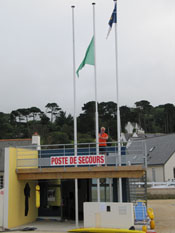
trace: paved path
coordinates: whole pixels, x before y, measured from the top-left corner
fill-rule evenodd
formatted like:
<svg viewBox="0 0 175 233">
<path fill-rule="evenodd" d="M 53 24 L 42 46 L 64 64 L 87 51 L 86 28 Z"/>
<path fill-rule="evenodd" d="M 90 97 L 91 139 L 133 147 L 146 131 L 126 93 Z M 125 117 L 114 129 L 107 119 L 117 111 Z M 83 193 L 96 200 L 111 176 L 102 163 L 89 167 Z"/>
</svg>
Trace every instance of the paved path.
<svg viewBox="0 0 175 233">
<path fill-rule="evenodd" d="M 156 233 L 175 233 L 175 200 L 173 199 L 171 200 L 149 200 L 148 203 L 148 207 L 152 207 L 155 215 Z M 23 226 L 22 226 L 18 229 L 21 229 L 25 227 L 35 227 L 37 228 L 36 232 L 50 233 L 55 232 L 64 233 L 68 231 L 70 229 L 76 228 L 74 222 L 69 222 L 71 221 L 65 222 L 51 221 L 47 220 L 49 221 L 37 221 L 33 223 Z M 80 222 L 80 227 L 83 227 L 83 222 Z M 23 232 L 25 231 L 15 231 L 15 233 Z"/>
</svg>

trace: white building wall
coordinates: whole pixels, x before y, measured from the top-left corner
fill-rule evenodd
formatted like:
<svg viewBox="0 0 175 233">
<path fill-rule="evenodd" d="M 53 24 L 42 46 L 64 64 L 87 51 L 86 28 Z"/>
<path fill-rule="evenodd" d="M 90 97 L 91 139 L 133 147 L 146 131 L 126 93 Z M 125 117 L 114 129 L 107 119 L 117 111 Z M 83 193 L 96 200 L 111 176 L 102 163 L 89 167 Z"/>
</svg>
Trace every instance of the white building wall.
<svg viewBox="0 0 175 233">
<path fill-rule="evenodd" d="M 126 143 L 127 141 L 124 133 L 121 133 L 121 142 Z"/>
<path fill-rule="evenodd" d="M 165 169 L 164 167 L 165 171 L 165 181 L 168 181 L 169 179 L 173 179 L 175 178 L 174 176 L 175 162 L 175 153 L 173 153 L 173 154 L 170 158 L 165 165 Z"/>
<path fill-rule="evenodd" d="M 4 196 L 4 189 L 0 189 L 0 228 L 4 227 L 3 226 L 3 210 Z"/>
<path fill-rule="evenodd" d="M 164 169 L 163 165 L 161 166 L 148 166 L 147 171 L 147 178 L 148 182 L 164 182 Z"/>
<path fill-rule="evenodd" d="M 87 228 L 91 227 L 94 228 L 116 228 L 116 226 L 119 228 L 128 228 L 134 225 L 134 218 L 133 203 L 122 203 L 102 202 L 84 202 L 84 227 Z"/>
<path fill-rule="evenodd" d="M 133 132 L 134 127 L 133 126 L 131 123 L 132 122 L 128 122 L 126 126 L 125 127 L 125 131 L 126 129 L 127 133 L 132 134 Z"/>
</svg>

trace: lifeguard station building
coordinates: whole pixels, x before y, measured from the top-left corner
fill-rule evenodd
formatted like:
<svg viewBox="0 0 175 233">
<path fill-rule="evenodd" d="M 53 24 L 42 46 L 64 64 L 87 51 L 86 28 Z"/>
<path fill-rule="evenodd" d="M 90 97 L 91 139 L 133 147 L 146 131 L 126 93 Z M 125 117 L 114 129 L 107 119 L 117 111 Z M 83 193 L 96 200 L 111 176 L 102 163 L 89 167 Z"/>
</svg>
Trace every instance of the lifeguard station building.
<svg viewBox="0 0 175 233">
<path fill-rule="evenodd" d="M 118 202 L 119 180 L 121 177 L 122 185 L 122 202 L 132 202 L 138 199 L 146 199 L 146 187 L 143 187 L 141 190 L 137 191 L 135 184 L 139 179 L 146 180 L 146 155 L 144 143 L 135 142 L 135 147 L 132 146 L 132 151 L 125 147 L 121 147 L 121 165 L 119 165 L 118 150 L 117 142 L 111 145 L 106 147 L 106 152 L 102 154 L 96 154 L 96 144 L 77 144 L 77 156 L 74 152 L 74 145 L 70 144 L 62 145 L 53 145 L 39 146 L 39 135 L 34 135 L 35 144 L 30 146 L 23 146 L 9 147 L 5 149 L 4 184 L 4 194 L 3 225 L 4 228 L 12 228 L 35 221 L 38 217 L 49 216 L 54 216 L 61 220 L 70 219 L 72 220 L 83 219 L 83 202 Z M 36 185 L 40 186 L 40 201 L 38 209 L 36 203 Z M 78 182 L 77 190 L 75 190 L 75 180 L 79 181 Z M 78 203 L 76 203 L 76 191 L 78 194 Z M 98 182 L 100 186 L 99 191 L 97 186 Z M 100 193 L 100 200 L 97 198 Z"/>
</svg>

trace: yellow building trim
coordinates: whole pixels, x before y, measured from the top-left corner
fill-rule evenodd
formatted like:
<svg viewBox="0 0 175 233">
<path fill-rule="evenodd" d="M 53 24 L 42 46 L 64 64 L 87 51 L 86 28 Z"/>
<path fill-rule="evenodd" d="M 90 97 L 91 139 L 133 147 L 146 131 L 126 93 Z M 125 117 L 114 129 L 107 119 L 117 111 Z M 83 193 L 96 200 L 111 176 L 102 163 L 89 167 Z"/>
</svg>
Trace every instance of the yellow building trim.
<svg viewBox="0 0 175 233">
<path fill-rule="evenodd" d="M 35 221 L 38 215 L 38 211 L 35 205 L 35 188 L 36 182 L 23 181 L 19 181 L 16 172 L 16 155 L 17 149 L 15 148 L 10 148 L 9 151 L 9 182 L 8 203 L 8 228 L 12 228 L 15 227 Z M 28 183 L 30 187 L 29 208 L 28 214 L 29 215 L 25 216 L 25 201 L 24 188 L 27 182 L 29 182 Z M 28 150 L 29 154 L 31 151 Z"/>
<path fill-rule="evenodd" d="M 34 150 L 30 149 L 16 148 L 16 154 L 17 162 L 16 166 L 18 169 L 31 168 L 38 168 L 38 151 L 33 149 Z"/>
</svg>

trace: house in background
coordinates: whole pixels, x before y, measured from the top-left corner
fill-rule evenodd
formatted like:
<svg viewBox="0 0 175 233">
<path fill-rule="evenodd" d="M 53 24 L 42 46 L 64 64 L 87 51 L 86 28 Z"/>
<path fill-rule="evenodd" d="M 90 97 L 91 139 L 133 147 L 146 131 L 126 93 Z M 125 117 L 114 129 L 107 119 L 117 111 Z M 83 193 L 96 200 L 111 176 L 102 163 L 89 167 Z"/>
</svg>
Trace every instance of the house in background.
<svg viewBox="0 0 175 233">
<path fill-rule="evenodd" d="M 144 140 L 138 137 L 133 137 L 129 139 L 128 144 L 128 148 L 132 148 L 132 142 L 137 140 L 141 142 L 142 141 L 146 143 L 147 157 L 147 165 L 148 163 L 147 172 L 147 181 L 150 182 L 164 182 L 170 180 L 175 179 L 175 134 L 162 135 L 154 134 L 145 134 Z"/>
<path fill-rule="evenodd" d="M 159 182 L 175 179 L 175 134 L 170 134 L 168 135 L 167 135 L 156 137 L 146 139 L 146 141 L 148 156 L 147 155 L 148 166 L 147 175 L 148 181 Z"/>
<path fill-rule="evenodd" d="M 139 125 L 138 123 L 134 123 L 128 122 L 125 127 L 126 132 L 129 134 L 133 134 L 135 132 L 138 134 L 144 134 L 145 132 Z"/>
<path fill-rule="evenodd" d="M 128 122 L 125 127 L 125 133 L 121 133 L 121 139 L 122 143 L 127 143 L 131 137 L 137 137 L 141 138 L 139 137 L 143 138 L 145 134 L 145 131 L 137 124 L 139 123 L 134 123 Z"/>
</svg>

